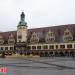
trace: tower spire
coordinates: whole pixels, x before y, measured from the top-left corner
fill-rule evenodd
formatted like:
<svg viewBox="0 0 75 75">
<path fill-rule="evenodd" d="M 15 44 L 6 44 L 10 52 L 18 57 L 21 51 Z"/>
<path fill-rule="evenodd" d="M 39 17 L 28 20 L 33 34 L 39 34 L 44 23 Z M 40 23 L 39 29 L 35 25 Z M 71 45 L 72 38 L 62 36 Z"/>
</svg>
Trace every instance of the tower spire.
<svg viewBox="0 0 75 75">
<path fill-rule="evenodd" d="M 20 21 L 18 25 L 19 26 L 24 26 L 22 25 L 27 26 L 27 23 L 25 21 L 25 15 L 23 9 L 22 12 L 20 16 Z"/>
<path fill-rule="evenodd" d="M 23 11 L 22 10 L 21 17 L 21 21 L 25 21 L 25 15 Z"/>
</svg>

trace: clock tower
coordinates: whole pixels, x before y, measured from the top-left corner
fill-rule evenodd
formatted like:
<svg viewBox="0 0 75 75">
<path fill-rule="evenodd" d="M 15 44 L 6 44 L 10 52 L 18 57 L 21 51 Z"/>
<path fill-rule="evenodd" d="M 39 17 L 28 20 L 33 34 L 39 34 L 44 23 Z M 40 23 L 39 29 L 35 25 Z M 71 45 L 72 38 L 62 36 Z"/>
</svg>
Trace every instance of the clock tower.
<svg viewBox="0 0 75 75">
<path fill-rule="evenodd" d="M 23 11 L 20 16 L 20 21 L 17 27 L 17 42 L 27 42 L 27 23 L 25 21 L 25 15 Z"/>
</svg>

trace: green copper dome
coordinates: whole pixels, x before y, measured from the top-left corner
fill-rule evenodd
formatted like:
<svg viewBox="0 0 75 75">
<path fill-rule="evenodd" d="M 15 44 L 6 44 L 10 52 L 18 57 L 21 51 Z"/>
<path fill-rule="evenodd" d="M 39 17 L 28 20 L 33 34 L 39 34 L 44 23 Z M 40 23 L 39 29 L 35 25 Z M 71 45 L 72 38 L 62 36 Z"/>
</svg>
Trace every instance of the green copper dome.
<svg viewBox="0 0 75 75">
<path fill-rule="evenodd" d="M 27 26 L 27 23 L 25 21 L 25 15 L 23 11 L 20 16 L 20 21 L 18 25 L 19 26 Z"/>
</svg>

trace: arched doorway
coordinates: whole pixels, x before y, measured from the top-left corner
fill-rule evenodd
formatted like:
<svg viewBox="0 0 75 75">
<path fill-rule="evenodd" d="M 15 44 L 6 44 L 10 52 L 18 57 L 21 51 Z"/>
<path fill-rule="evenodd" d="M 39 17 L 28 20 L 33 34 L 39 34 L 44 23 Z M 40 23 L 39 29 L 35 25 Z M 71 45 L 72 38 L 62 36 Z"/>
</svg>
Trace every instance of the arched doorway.
<svg viewBox="0 0 75 75">
<path fill-rule="evenodd" d="M 63 52 L 59 52 L 59 56 L 64 56 L 64 53 Z"/>
<path fill-rule="evenodd" d="M 39 52 L 35 52 L 37 53 L 35 54 L 39 56 Z"/>
<path fill-rule="evenodd" d="M 52 56 L 53 54 L 53 52 L 49 52 L 49 56 Z"/>
<path fill-rule="evenodd" d="M 30 52 L 27 52 L 27 55 L 30 55 Z"/>
<path fill-rule="evenodd" d="M 44 55 L 44 53 L 42 52 L 40 52 L 40 57 L 43 57 Z"/>
<path fill-rule="evenodd" d="M 45 54 L 45 57 L 47 57 L 49 56 L 48 52 L 45 52 L 44 56 Z"/>
<path fill-rule="evenodd" d="M 57 52 L 55 52 L 55 56 L 59 56 L 59 53 Z"/>
<path fill-rule="evenodd" d="M 70 56 L 71 56 L 75 55 L 75 52 L 74 51 L 70 51 Z"/>
<path fill-rule="evenodd" d="M 32 55 L 35 55 L 35 52 L 32 52 Z"/>
<path fill-rule="evenodd" d="M 27 54 L 25 51 L 24 53 L 25 57 Z"/>
<path fill-rule="evenodd" d="M 69 56 L 69 52 L 67 50 L 65 53 L 65 56 Z"/>
</svg>

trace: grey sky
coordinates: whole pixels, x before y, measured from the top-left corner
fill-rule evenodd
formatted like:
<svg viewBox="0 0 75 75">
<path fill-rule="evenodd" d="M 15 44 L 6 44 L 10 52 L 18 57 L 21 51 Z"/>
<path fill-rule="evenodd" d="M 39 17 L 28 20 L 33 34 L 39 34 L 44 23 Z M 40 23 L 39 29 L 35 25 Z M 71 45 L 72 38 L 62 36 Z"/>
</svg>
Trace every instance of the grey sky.
<svg viewBox="0 0 75 75">
<path fill-rule="evenodd" d="M 17 26 L 20 19 L 20 15 L 22 11 L 23 10 L 24 10 L 26 17 L 26 21 L 28 24 L 28 28 L 36 28 L 40 27 L 53 26 L 67 24 L 71 24 L 75 23 L 75 0 L 0 0 L 0 31 L 11 31 L 16 30 L 16 26 Z"/>
</svg>

